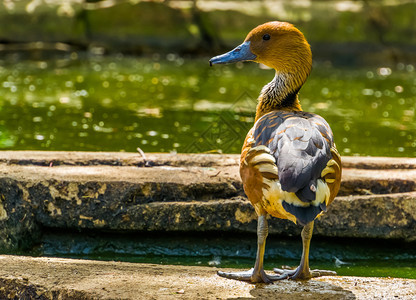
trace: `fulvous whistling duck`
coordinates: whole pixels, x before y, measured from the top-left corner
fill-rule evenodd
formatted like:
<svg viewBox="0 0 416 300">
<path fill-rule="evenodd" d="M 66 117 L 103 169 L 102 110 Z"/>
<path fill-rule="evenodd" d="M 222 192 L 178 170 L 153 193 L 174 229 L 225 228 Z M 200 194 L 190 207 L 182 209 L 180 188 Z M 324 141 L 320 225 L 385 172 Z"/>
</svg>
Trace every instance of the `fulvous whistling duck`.
<svg viewBox="0 0 416 300">
<path fill-rule="evenodd" d="M 309 248 L 313 230 L 314 220 L 326 211 L 338 192 L 341 179 L 341 163 L 340 156 L 335 146 L 333 134 L 327 122 L 319 115 L 302 111 L 298 96 L 298 92 L 311 72 L 312 58 L 310 47 L 304 36 L 299 30 L 289 23 L 276 21 L 266 23 L 255 28 L 249 33 L 243 43 L 228 53 L 214 57 L 210 61 L 210 65 L 231 63 L 241 61 L 253 61 L 275 69 L 275 78 L 262 88 L 258 101 L 254 125 L 248 133 L 242 148 L 240 163 L 240 174 L 245 192 L 258 215 L 258 225 L 257 229 L 258 245 L 255 266 L 251 270 L 243 272 L 217 272 L 220 276 L 232 279 L 269 283 L 281 279 L 308 279 L 319 276 L 337 274 L 332 271 L 309 270 Z M 278 274 L 266 274 L 263 267 L 263 260 L 268 229 L 267 219 L 268 215 L 283 219 L 287 219 L 304 226 L 301 233 L 303 249 L 300 265 L 294 270 L 273 269 Z"/>
</svg>

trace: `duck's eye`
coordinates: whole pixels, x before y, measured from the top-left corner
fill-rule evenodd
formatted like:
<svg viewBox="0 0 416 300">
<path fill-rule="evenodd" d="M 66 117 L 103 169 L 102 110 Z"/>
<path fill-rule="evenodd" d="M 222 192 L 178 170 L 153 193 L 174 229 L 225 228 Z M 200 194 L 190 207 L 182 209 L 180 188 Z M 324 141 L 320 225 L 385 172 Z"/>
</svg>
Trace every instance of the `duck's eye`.
<svg viewBox="0 0 416 300">
<path fill-rule="evenodd" d="M 270 40 L 270 35 L 268 34 L 264 34 L 263 36 L 263 40 Z"/>
</svg>

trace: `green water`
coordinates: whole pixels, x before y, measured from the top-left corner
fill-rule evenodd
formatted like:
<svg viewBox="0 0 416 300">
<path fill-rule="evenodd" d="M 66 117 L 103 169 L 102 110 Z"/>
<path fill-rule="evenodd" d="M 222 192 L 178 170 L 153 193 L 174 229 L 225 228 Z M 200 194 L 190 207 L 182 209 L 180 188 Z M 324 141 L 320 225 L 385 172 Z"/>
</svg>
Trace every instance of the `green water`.
<svg viewBox="0 0 416 300">
<path fill-rule="evenodd" d="M 190 152 L 221 151 L 225 153 L 238 153 L 248 129 L 252 126 L 257 96 L 262 86 L 273 78 L 273 70 L 261 70 L 255 63 L 209 67 L 207 58 L 185 58 L 172 54 L 141 58 L 121 56 L 96 56 L 74 53 L 67 56 L 53 59 L 25 60 L 16 54 L 0 59 L 0 149 L 11 150 L 135 151 L 138 146 L 145 152 Z M 300 94 L 303 109 L 320 114 L 325 117 L 332 126 L 340 153 L 345 155 L 398 156 L 414 157 L 416 153 L 415 115 L 416 99 L 416 71 L 413 65 L 399 64 L 393 68 L 384 67 L 360 69 L 335 68 L 325 64 L 317 64 Z"/>
<path fill-rule="evenodd" d="M 256 254 L 256 236 L 251 234 L 240 236 L 218 235 L 190 236 L 174 234 L 159 234 L 155 236 L 131 235 L 124 235 L 76 233 L 49 232 L 44 235 L 41 245 L 31 254 L 35 255 L 121 261 L 145 263 L 189 265 L 247 269 L 253 267 Z M 412 278 L 416 280 L 416 248 L 414 244 L 407 244 L 397 241 L 357 241 L 337 239 L 330 239 L 324 240 L 315 237 L 311 244 L 310 260 L 311 268 L 327 269 L 336 271 L 338 275 Z M 296 267 L 299 263 L 302 248 L 300 239 L 290 239 L 273 236 L 268 237 L 265 256 L 265 268 L 270 271 L 275 267 Z"/>
</svg>

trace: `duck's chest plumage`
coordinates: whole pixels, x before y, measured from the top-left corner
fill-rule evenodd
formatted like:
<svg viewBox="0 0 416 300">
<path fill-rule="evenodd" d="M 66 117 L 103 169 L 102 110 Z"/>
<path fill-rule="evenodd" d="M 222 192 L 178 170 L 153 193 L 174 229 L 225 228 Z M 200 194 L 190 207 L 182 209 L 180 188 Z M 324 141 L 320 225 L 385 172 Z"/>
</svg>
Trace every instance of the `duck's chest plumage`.
<svg viewBox="0 0 416 300">
<path fill-rule="evenodd" d="M 321 117 L 315 114 L 299 111 L 292 112 L 286 111 L 273 111 L 262 116 L 248 133 L 242 151 L 240 166 L 240 171 L 245 191 L 256 210 L 263 210 L 276 217 L 290 220 L 305 224 L 315 219 L 332 201 L 339 189 L 341 173 L 341 162 L 333 140 L 333 134 L 327 122 Z"/>
</svg>

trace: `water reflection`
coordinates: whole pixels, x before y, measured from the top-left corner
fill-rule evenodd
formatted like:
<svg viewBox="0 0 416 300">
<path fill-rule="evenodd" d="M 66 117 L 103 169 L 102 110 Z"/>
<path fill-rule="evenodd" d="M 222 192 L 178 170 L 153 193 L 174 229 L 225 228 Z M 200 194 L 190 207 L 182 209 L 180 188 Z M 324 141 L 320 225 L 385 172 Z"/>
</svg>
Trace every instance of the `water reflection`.
<svg viewBox="0 0 416 300">
<path fill-rule="evenodd" d="M 252 125 L 257 96 L 262 86 L 273 78 L 273 70 L 261 70 L 256 64 L 241 64 L 210 69 L 206 59 L 185 59 L 173 54 L 138 59 L 119 55 L 108 57 L 99 56 L 85 57 L 70 55 L 67 60 L 41 61 L 18 60 L 13 62 L 0 61 L 0 117 L 0 145 L 1 149 L 76 150 L 101 151 L 134 151 L 138 146 L 147 152 L 192 152 L 217 151 L 238 153 L 246 132 Z M 341 154 L 351 155 L 416 156 L 415 122 L 416 86 L 415 70 L 413 65 L 398 64 L 396 68 L 385 67 L 363 70 L 338 69 L 317 64 L 300 94 L 303 109 L 323 115 L 333 127 Z"/>
</svg>

